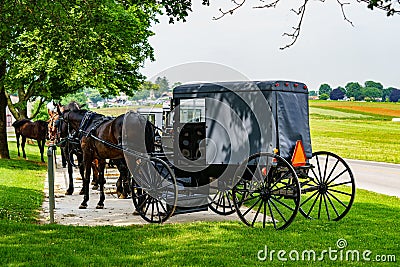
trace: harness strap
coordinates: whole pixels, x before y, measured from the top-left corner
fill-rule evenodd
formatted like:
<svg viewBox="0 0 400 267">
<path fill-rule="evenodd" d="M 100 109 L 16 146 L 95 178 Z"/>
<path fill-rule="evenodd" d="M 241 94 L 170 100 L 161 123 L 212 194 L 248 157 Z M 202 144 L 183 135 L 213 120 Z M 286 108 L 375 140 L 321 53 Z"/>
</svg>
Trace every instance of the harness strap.
<svg viewBox="0 0 400 267">
<path fill-rule="evenodd" d="M 80 132 L 79 140 L 82 136 L 81 135 L 81 133 L 85 133 L 86 129 L 88 126 L 94 114 L 92 111 L 87 111 L 89 112 L 86 112 L 82 120 L 78 129 L 79 134 Z"/>
<path fill-rule="evenodd" d="M 125 153 L 127 153 L 135 156 L 142 159 L 148 159 L 151 157 L 147 154 L 143 153 L 133 150 L 126 148 L 125 148 L 121 145 L 117 145 L 113 143 L 106 141 L 95 136 L 90 133 L 89 134 L 88 136 L 99 142 L 100 142 L 105 145 L 111 147 L 115 149 L 121 150 Z"/>
</svg>

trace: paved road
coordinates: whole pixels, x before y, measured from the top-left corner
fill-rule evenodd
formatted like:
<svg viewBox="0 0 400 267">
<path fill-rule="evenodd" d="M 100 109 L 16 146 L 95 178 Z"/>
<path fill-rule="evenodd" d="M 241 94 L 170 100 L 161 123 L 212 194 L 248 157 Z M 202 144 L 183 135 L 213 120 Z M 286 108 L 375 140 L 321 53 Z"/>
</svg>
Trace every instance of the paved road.
<svg viewBox="0 0 400 267">
<path fill-rule="evenodd" d="M 352 160 L 346 159 L 346 161 L 349 165 L 354 175 L 356 182 L 357 189 L 358 188 L 364 189 L 388 195 L 400 197 L 400 164 L 393 164 L 373 162 L 366 161 Z"/>
</svg>

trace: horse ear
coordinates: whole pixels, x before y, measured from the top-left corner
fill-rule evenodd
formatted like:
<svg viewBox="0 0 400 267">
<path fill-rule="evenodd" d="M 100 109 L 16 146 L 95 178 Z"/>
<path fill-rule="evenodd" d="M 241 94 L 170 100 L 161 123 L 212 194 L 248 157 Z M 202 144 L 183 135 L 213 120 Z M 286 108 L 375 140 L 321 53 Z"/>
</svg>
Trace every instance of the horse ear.
<svg viewBox="0 0 400 267">
<path fill-rule="evenodd" d="M 57 112 L 61 117 L 62 113 L 61 108 L 61 104 L 60 103 L 56 103 Z"/>
</svg>

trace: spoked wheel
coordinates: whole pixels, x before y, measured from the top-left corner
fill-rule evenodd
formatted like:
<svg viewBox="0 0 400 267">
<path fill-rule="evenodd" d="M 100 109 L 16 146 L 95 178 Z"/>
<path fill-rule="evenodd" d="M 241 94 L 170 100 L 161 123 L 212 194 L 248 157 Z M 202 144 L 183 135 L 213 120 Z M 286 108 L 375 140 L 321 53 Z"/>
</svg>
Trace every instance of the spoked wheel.
<svg viewBox="0 0 400 267">
<path fill-rule="evenodd" d="M 209 195 L 209 208 L 216 213 L 220 215 L 229 215 L 235 213 L 236 211 L 233 201 L 232 196 L 232 191 L 229 189 L 220 189 L 213 195 Z"/>
<path fill-rule="evenodd" d="M 177 201 L 178 194 L 176 180 L 175 176 L 168 164 L 162 160 L 157 158 L 150 158 L 150 160 L 138 160 L 136 171 L 133 176 L 132 189 L 132 195 L 133 203 L 137 213 L 146 221 L 152 223 L 162 223 L 172 216 L 175 210 Z"/>
<path fill-rule="evenodd" d="M 296 173 L 292 166 L 284 159 L 278 155 L 264 152 L 252 155 L 238 169 L 241 180 L 232 190 L 235 208 L 240 218 L 246 225 L 254 227 L 263 227 L 272 226 L 279 231 L 289 226 L 294 219 L 299 209 L 301 193 L 298 178 Z"/>
<path fill-rule="evenodd" d="M 307 218 L 314 218 L 332 220 L 337 221 L 343 218 L 349 211 L 353 203 L 356 191 L 354 178 L 352 172 L 346 162 L 340 157 L 330 152 L 320 151 L 313 154 L 310 164 L 313 166 L 308 172 L 306 179 L 302 184 L 302 193 L 304 194 L 300 208 L 300 213 Z"/>
</svg>

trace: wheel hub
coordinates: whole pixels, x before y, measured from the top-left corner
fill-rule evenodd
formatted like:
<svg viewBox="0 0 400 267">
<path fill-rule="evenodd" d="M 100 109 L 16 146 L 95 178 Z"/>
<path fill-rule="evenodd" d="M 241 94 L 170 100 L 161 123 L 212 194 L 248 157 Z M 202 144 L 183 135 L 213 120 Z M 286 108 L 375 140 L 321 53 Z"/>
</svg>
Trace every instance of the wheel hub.
<svg viewBox="0 0 400 267">
<path fill-rule="evenodd" d="M 271 191 L 267 188 L 263 188 L 260 193 L 260 195 L 261 199 L 265 201 L 266 200 L 268 200 L 271 196 Z"/>
<path fill-rule="evenodd" d="M 328 188 L 327 184 L 323 183 L 324 184 L 320 184 L 319 187 L 319 193 L 322 194 L 326 194 L 328 190 Z"/>
</svg>

